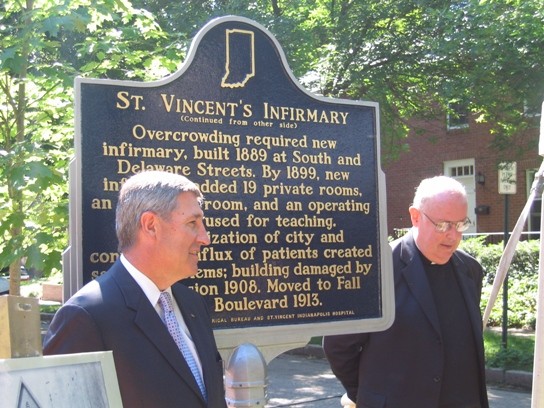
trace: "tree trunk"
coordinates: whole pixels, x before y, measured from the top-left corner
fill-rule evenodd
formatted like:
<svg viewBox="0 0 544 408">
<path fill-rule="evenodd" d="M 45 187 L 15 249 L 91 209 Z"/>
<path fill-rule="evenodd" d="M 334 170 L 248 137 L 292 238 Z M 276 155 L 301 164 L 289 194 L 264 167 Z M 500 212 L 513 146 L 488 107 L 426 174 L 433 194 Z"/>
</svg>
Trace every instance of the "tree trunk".
<svg viewBox="0 0 544 408">
<path fill-rule="evenodd" d="M 24 43 L 22 49 L 21 58 L 23 62 L 19 75 L 20 82 L 18 86 L 17 105 L 15 110 L 16 126 L 16 141 L 18 145 L 24 143 L 25 133 L 26 93 L 26 86 L 25 84 L 27 75 L 30 44 L 29 45 L 30 38 L 23 39 Z M 10 264 L 9 273 L 10 271 L 10 295 L 20 296 L 21 264 L 21 258 L 19 257 Z M 23 193 L 19 187 L 14 186 L 10 186 L 7 191 L 12 201 L 12 205 L 13 213 L 18 213 L 24 215 Z M 31 14 L 30 12 L 33 8 L 33 0 L 26 0 L 26 12 L 27 17 L 25 23 L 29 27 L 31 23 Z M 10 231 L 12 239 L 17 237 L 21 237 L 23 233 L 22 226 L 16 224 Z M 18 167 L 22 165 L 24 159 L 22 151 L 20 157 L 16 157 L 13 162 L 14 166 Z"/>
</svg>

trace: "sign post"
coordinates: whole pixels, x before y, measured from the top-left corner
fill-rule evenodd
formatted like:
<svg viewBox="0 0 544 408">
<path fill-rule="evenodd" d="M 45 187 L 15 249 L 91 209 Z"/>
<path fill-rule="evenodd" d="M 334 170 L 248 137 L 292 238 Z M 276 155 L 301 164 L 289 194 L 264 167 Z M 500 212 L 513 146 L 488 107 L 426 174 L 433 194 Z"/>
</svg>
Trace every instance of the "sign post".
<svg viewBox="0 0 544 408">
<path fill-rule="evenodd" d="M 516 188 L 517 166 L 516 162 L 506 162 L 499 164 L 498 176 L 499 184 L 499 194 L 504 194 L 504 234 L 503 243 L 505 249 L 509 239 L 509 195 L 516 194 Z M 507 348 L 508 322 L 508 275 L 505 275 L 503 286 L 503 306 L 502 329 L 502 346 L 505 351 Z"/>
<path fill-rule="evenodd" d="M 241 17 L 225 17 L 211 21 L 196 35 L 184 66 L 173 75 L 152 83 L 76 78 L 76 157 L 71 169 L 71 244 L 65 255 L 65 279 L 70 295 L 82 285 L 104 273 L 118 257 L 114 227 L 114 211 L 119 190 L 130 175 L 147 170 L 161 170 L 182 174 L 198 184 L 205 197 L 204 211 L 212 245 L 201 250 L 198 275 L 183 282 L 207 299 L 219 348 L 226 354 L 242 343 L 255 344 L 269 361 L 282 352 L 306 343 L 312 336 L 387 329 L 394 319 L 391 257 L 386 228 L 385 179 L 380 167 L 379 116 L 377 103 L 332 99 L 314 95 L 302 88 L 289 69 L 281 47 L 265 27 Z"/>
</svg>

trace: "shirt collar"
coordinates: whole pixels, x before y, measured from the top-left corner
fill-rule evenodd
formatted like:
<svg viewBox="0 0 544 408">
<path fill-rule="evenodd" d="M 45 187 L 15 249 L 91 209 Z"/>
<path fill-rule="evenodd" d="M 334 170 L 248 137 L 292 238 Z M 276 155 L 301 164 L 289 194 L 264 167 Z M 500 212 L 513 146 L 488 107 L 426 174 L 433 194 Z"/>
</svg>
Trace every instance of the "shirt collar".
<svg viewBox="0 0 544 408">
<path fill-rule="evenodd" d="M 135 280 L 142 290 L 152 305 L 156 306 L 160 296 L 161 292 L 154 282 L 141 272 L 133 265 L 129 262 L 127 258 L 121 253 L 120 260 L 129 273 Z M 171 286 L 164 291 L 169 292 L 172 296 L 171 290 Z"/>
</svg>

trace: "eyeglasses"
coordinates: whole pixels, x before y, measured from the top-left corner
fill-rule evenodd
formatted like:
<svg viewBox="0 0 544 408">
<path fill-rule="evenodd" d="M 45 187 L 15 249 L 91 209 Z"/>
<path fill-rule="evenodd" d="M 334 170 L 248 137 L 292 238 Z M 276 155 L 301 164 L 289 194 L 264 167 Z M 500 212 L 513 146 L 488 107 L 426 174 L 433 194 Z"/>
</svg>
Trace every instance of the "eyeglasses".
<svg viewBox="0 0 544 408">
<path fill-rule="evenodd" d="M 436 222 L 432 220 L 429 216 L 422 212 L 421 213 L 435 226 L 435 230 L 440 233 L 448 232 L 452 227 L 458 232 L 464 232 L 470 227 L 471 223 L 470 219 L 468 217 L 461 221 L 454 222 L 450 221 L 442 221 Z"/>
</svg>

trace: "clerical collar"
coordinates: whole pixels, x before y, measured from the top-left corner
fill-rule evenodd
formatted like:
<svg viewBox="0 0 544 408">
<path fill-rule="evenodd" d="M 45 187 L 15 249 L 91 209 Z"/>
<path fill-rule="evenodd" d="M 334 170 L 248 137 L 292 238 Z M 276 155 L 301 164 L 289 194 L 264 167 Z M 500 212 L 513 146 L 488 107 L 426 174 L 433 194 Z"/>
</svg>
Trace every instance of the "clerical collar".
<svg viewBox="0 0 544 408">
<path fill-rule="evenodd" d="M 422 259 L 424 264 L 427 265 L 438 265 L 435 262 L 431 261 L 428 259 L 422 254 L 421 255 Z"/>
<path fill-rule="evenodd" d="M 418 250 L 421 257 L 422 261 L 423 262 L 425 266 L 435 265 L 439 265 L 435 262 L 431 261 L 427 258 L 424 255 L 418 247 Z"/>
</svg>

